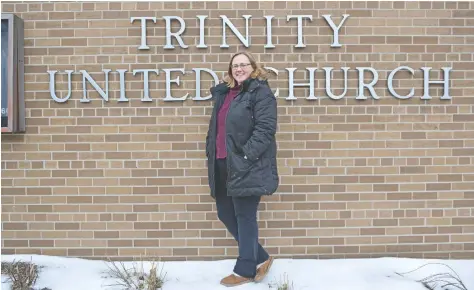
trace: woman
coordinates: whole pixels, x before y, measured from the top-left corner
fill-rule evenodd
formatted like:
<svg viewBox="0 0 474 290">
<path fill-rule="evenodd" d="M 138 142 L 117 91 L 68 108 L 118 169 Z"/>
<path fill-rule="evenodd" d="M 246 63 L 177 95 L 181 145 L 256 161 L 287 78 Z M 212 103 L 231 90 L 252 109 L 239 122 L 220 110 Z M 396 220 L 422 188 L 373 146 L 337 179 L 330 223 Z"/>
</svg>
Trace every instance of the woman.
<svg viewBox="0 0 474 290">
<path fill-rule="evenodd" d="M 208 173 L 211 196 L 216 200 L 217 215 L 238 243 L 239 255 L 232 274 L 222 279 L 221 284 L 228 286 L 235 286 L 254 281 L 260 282 L 268 272 L 273 260 L 258 242 L 257 210 L 262 196 L 272 194 L 277 190 L 279 183 L 276 156 L 277 101 L 266 81 L 266 73 L 249 52 L 239 52 L 230 59 L 228 74 L 222 83 L 210 89 L 214 102 L 214 106 L 206 139 L 206 153 L 208 160 Z"/>
</svg>

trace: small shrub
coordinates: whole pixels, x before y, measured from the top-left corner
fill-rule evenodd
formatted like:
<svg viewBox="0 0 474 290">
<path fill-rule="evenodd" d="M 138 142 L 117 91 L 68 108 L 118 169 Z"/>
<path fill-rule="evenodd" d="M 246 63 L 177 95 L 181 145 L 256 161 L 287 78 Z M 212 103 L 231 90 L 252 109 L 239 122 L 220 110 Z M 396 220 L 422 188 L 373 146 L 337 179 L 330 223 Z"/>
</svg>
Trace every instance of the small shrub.
<svg viewBox="0 0 474 290">
<path fill-rule="evenodd" d="M 34 286 L 39 276 L 40 269 L 41 268 L 31 262 L 23 262 L 14 260 L 11 262 L 1 262 L 1 273 L 7 277 L 6 283 L 11 283 L 11 290 L 34 290 L 33 286 Z M 42 289 L 47 289 L 46 287 Z"/>
<path fill-rule="evenodd" d="M 105 274 L 105 278 L 111 278 L 115 280 L 115 283 L 107 286 L 117 286 L 127 290 L 157 290 L 162 289 L 163 285 L 164 285 L 166 273 L 163 274 L 163 266 L 158 274 L 157 264 L 156 261 L 152 261 L 151 268 L 148 274 L 144 269 L 144 261 L 140 259 L 139 263 L 134 262 L 132 268 L 127 268 L 124 262 L 115 262 L 110 260 L 107 265 L 108 269 Z"/>
<path fill-rule="evenodd" d="M 269 289 L 284 290 L 295 290 L 293 282 L 291 282 L 286 274 L 284 274 L 283 278 L 280 278 L 280 280 L 272 283 L 269 283 Z"/>
</svg>

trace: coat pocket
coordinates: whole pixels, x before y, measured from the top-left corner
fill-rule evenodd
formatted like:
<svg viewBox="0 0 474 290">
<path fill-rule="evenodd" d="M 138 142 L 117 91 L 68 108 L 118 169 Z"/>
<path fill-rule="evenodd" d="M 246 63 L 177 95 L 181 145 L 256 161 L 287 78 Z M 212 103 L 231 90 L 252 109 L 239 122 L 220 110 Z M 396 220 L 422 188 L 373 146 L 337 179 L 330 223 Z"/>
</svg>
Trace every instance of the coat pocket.
<svg viewBox="0 0 474 290">
<path fill-rule="evenodd" d="M 247 159 L 245 159 L 243 155 L 235 152 L 232 152 L 231 165 L 234 171 L 239 173 L 243 173 L 248 172 L 251 168 L 253 165 L 255 163 Z"/>
<path fill-rule="evenodd" d="M 241 190 L 258 188 L 262 186 L 262 178 L 264 178 L 262 171 L 262 160 L 257 160 L 253 161 L 246 159 L 241 155 L 233 153 L 231 159 L 231 168 L 232 172 L 230 176 L 228 187 L 232 189 L 239 189 Z"/>
</svg>

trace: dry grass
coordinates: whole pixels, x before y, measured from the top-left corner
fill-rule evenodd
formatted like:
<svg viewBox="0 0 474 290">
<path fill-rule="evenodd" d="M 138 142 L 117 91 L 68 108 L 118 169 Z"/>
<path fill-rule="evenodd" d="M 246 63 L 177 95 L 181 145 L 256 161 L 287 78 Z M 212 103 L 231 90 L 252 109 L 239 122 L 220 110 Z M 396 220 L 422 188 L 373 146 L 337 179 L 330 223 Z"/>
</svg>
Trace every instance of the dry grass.
<svg viewBox="0 0 474 290">
<path fill-rule="evenodd" d="M 115 283 L 107 285 L 108 286 L 120 287 L 127 290 L 158 290 L 163 287 L 165 280 L 166 273 L 163 273 L 163 266 L 160 272 L 158 272 L 156 261 L 151 261 L 151 269 L 147 272 L 145 271 L 144 266 L 145 261 L 141 259 L 138 263 L 134 262 L 132 268 L 127 268 L 124 262 L 117 262 L 109 260 L 107 264 L 108 269 L 105 274 L 105 278 L 110 278 L 116 281 Z"/>
<path fill-rule="evenodd" d="M 1 273 L 8 277 L 6 281 L 7 283 L 11 283 L 11 290 L 31 290 L 35 284 L 39 276 L 39 267 L 31 262 L 23 262 L 14 260 L 11 262 L 1 262 Z"/>
<path fill-rule="evenodd" d="M 437 289 L 450 290 L 468 290 L 466 286 L 461 279 L 457 273 L 449 266 L 445 264 L 439 263 L 429 263 L 421 266 L 411 271 L 403 273 L 395 273 L 398 275 L 403 277 L 407 274 L 412 273 L 420 269 L 429 265 L 442 265 L 448 268 L 452 272 L 446 272 L 434 274 L 428 276 L 422 279 L 416 280 L 418 282 L 422 284 L 426 289 L 433 290 Z M 473 274 L 474 276 L 474 269 Z"/>
<path fill-rule="evenodd" d="M 269 287 L 270 289 L 283 290 L 295 290 L 293 282 L 289 280 L 287 275 L 285 273 L 282 278 L 278 281 L 271 283 L 269 283 Z"/>
</svg>

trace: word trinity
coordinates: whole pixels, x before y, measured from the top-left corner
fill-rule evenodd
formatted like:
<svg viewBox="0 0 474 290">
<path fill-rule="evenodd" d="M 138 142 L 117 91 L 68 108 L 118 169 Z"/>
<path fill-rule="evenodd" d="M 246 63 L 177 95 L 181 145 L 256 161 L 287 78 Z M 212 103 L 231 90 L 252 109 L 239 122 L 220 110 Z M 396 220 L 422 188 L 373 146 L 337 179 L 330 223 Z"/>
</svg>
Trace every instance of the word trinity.
<svg viewBox="0 0 474 290">
<path fill-rule="evenodd" d="M 166 45 L 162 48 L 167 49 L 174 49 L 175 47 L 172 43 L 173 36 L 179 44 L 181 48 L 188 48 L 189 46 L 185 44 L 181 36 L 184 32 L 186 28 L 186 22 L 180 16 L 164 16 L 166 33 Z M 221 48 L 228 48 L 229 46 L 226 41 L 226 28 L 228 27 L 246 48 L 251 45 L 251 35 L 249 35 L 249 22 L 253 15 L 241 15 L 245 20 L 245 37 L 225 15 L 220 15 L 222 22 L 222 41 Z M 303 41 L 303 30 L 304 22 L 313 20 L 313 15 L 287 15 L 286 22 L 296 20 L 297 24 L 297 41 L 296 48 L 302 48 L 306 47 Z M 148 21 L 157 22 L 157 17 L 131 17 L 131 23 L 139 19 L 141 25 L 141 44 L 139 47 L 140 51 L 149 49 L 147 42 L 147 33 L 146 35 Z M 339 31 L 348 17 L 348 14 L 343 14 L 343 18 L 337 26 L 329 15 L 322 15 L 333 32 L 333 41 L 330 47 L 341 47 L 339 40 Z M 272 37 L 272 25 L 274 16 L 263 16 L 266 20 L 266 43 L 265 48 L 275 48 Z M 205 22 L 208 16 L 206 15 L 198 15 L 200 36 L 199 37 L 199 44 L 195 47 L 200 48 L 207 48 L 205 41 Z M 177 32 L 171 32 L 172 21 L 178 21 L 180 26 Z"/>
</svg>

